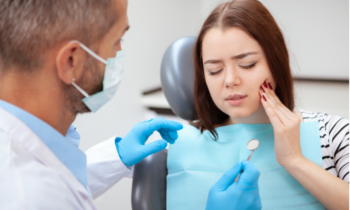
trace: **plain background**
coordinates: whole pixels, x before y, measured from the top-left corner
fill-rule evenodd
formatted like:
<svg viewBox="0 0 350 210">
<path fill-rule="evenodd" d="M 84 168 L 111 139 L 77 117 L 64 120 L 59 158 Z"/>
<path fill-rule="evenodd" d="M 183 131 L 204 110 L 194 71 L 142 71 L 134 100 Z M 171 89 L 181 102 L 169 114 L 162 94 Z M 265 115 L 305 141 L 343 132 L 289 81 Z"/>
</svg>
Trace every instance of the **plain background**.
<svg viewBox="0 0 350 210">
<path fill-rule="evenodd" d="M 124 37 L 123 47 L 126 51 L 126 56 L 123 81 L 115 97 L 104 107 L 95 114 L 79 115 L 74 123 L 81 136 L 80 148 L 85 151 L 92 146 L 115 135 L 123 137 L 136 123 L 158 116 L 153 112 L 148 110 L 140 104 L 142 92 L 160 86 L 160 67 L 162 56 L 168 46 L 175 40 L 184 36 L 197 35 L 204 20 L 215 6 L 222 1 L 208 0 L 130 0 L 128 8 L 129 23 L 131 27 Z M 301 1 L 283 0 L 263 0 L 262 2 L 270 11 L 283 31 L 291 56 L 291 65 L 295 76 L 307 78 L 338 79 L 349 79 L 349 4 L 347 0 L 305 0 Z M 305 81 L 295 81 L 296 107 L 311 111 L 327 112 L 349 118 L 349 82 Z M 131 189 L 132 179 L 125 178 L 106 193 L 95 200 L 96 206 L 102 210 L 110 210 L 114 209 L 131 210 Z M 164 116 L 163 117 L 185 123 L 186 122 L 176 117 Z M 150 137 L 150 141 L 161 138 L 157 133 Z"/>
</svg>

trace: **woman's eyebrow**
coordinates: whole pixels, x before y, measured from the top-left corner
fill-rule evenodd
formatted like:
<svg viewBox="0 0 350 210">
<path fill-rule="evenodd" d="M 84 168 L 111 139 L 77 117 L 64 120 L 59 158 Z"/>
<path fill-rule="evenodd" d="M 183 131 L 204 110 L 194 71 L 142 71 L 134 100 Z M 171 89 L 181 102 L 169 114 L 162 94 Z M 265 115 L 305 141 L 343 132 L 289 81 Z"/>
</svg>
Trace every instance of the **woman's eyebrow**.
<svg viewBox="0 0 350 210">
<path fill-rule="evenodd" d="M 241 54 L 237 55 L 236 55 L 230 58 L 233 59 L 241 59 L 247 56 L 252 55 L 258 54 L 258 52 L 248 52 L 244 53 Z"/>
<path fill-rule="evenodd" d="M 220 63 L 223 61 L 221 60 L 207 60 L 202 64 L 204 65 L 209 63 L 212 64 Z"/>
<path fill-rule="evenodd" d="M 230 57 L 232 58 L 230 59 L 241 59 L 245 57 L 251 55 L 255 55 L 260 53 L 258 52 L 248 52 L 240 54 Z M 209 63 L 212 64 L 220 63 L 223 61 L 221 60 L 216 60 L 210 59 L 212 60 L 207 60 L 202 64 L 204 65 Z"/>
</svg>

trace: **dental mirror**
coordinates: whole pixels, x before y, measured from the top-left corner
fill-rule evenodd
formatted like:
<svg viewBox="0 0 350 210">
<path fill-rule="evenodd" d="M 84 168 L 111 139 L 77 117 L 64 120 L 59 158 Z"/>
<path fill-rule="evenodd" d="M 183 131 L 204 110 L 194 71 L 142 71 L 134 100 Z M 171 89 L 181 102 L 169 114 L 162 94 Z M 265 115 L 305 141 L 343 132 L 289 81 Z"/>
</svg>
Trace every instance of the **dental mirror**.
<svg viewBox="0 0 350 210">
<path fill-rule="evenodd" d="M 249 156 L 247 160 L 250 161 L 251 158 L 254 152 L 259 146 L 259 141 L 257 139 L 254 139 L 250 140 L 247 144 L 247 149 L 251 151 L 253 151 L 250 156 Z"/>
<path fill-rule="evenodd" d="M 257 139 L 254 139 L 250 140 L 247 144 L 247 149 L 251 151 L 253 151 L 250 156 L 249 156 L 247 160 L 250 161 L 251 158 L 254 152 L 259 146 L 259 141 Z M 235 182 L 238 182 L 238 180 L 240 176 L 240 174 L 244 171 L 241 171 L 241 173 L 237 175 L 236 180 L 235 178 Z"/>
</svg>

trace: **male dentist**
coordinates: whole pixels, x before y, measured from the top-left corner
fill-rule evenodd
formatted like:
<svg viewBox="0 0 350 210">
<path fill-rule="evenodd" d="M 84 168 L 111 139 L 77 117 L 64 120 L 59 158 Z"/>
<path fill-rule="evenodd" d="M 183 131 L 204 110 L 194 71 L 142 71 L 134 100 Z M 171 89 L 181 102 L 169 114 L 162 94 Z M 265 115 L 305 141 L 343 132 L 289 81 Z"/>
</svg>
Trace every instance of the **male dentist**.
<svg viewBox="0 0 350 210">
<path fill-rule="evenodd" d="M 101 195 L 125 176 L 132 176 L 133 166 L 149 155 L 164 149 L 168 143 L 174 143 L 177 138 L 177 131 L 183 128 L 181 124 L 159 118 L 136 124 L 125 137 L 114 137 L 95 146 L 85 153 L 78 149 L 79 135 L 71 125 L 79 113 L 96 112 L 114 96 L 122 78 L 124 53 L 120 45 L 120 39 L 129 28 L 127 14 L 127 0 L 0 0 L 0 187 L 0 209 L 34 209 L 96 209 L 92 199 Z M 250 163 L 243 162 L 238 164 L 225 174 L 211 190 L 208 197 L 207 209 L 252 209 L 261 208 L 257 184 L 259 173 Z M 145 145 L 146 140 L 154 131 L 158 131 L 164 139 Z M 235 176 L 243 170 L 244 171 L 238 183 L 234 183 Z"/>
</svg>

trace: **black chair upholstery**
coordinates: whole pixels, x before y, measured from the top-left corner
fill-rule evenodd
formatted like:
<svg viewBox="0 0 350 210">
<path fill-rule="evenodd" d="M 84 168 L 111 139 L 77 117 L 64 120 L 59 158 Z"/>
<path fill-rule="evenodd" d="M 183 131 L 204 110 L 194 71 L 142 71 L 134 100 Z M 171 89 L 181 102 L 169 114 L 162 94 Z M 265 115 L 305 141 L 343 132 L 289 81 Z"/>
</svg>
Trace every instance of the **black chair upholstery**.
<svg viewBox="0 0 350 210">
<path fill-rule="evenodd" d="M 134 172 L 132 188 L 132 210 L 166 210 L 166 177 L 168 173 L 167 170 L 167 149 L 166 149 L 159 152 L 149 156 L 139 163 L 135 165 Z"/>
</svg>

